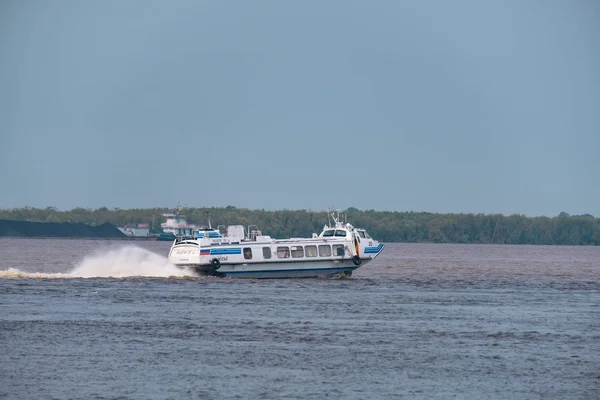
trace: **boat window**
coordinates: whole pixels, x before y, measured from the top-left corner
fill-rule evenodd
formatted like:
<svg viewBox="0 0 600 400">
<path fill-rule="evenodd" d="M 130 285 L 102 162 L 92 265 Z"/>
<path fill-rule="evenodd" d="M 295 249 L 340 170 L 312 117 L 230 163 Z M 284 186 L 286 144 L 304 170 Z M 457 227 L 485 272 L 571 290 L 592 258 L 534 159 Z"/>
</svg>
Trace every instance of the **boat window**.
<svg viewBox="0 0 600 400">
<path fill-rule="evenodd" d="M 252 259 L 252 249 L 248 247 L 245 247 L 243 250 L 244 258 L 247 259 Z"/>
<path fill-rule="evenodd" d="M 324 238 L 325 237 L 330 237 L 334 236 L 335 232 L 335 230 L 328 230 L 323 233 Z"/>
<path fill-rule="evenodd" d="M 304 257 L 304 248 L 301 246 L 292 246 L 291 249 L 291 254 L 292 258 L 300 258 Z"/>
<path fill-rule="evenodd" d="M 346 237 L 346 231 L 342 230 L 336 230 L 335 232 L 335 236 L 338 237 Z"/>
<path fill-rule="evenodd" d="M 364 234 L 365 233 L 366 238 L 371 239 L 371 237 L 365 230 Z"/>
<path fill-rule="evenodd" d="M 307 245 L 309 246 L 305 246 L 305 256 L 308 257 L 317 257 L 317 246 L 313 245 Z"/>
<path fill-rule="evenodd" d="M 271 252 L 271 248 L 269 247 L 263 247 L 262 252 L 263 250 L 263 258 L 266 259 L 270 259 L 272 255 Z"/>
<path fill-rule="evenodd" d="M 333 254 L 336 256 L 344 256 L 344 245 L 339 244 L 337 245 L 333 245 Z"/>
<path fill-rule="evenodd" d="M 279 246 L 281 247 L 277 247 L 277 257 L 280 258 L 289 258 L 290 256 L 290 254 L 289 247 L 285 246 Z"/>
<path fill-rule="evenodd" d="M 331 255 L 331 246 L 329 245 L 319 245 L 318 250 L 319 248 L 319 256 L 324 257 L 330 257 Z"/>
<path fill-rule="evenodd" d="M 360 237 L 364 238 L 366 237 L 365 235 L 365 231 L 358 231 L 358 232 L 360 236 Z"/>
</svg>

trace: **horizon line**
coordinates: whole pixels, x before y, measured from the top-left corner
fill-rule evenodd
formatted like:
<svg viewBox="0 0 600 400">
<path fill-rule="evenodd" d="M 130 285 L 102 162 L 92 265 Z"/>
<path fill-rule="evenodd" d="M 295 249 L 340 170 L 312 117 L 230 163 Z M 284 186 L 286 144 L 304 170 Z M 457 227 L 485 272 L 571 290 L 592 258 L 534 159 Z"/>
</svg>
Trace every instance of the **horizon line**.
<svg viewBox="0 0 600 400">
<path fill-rule="evenodd" d="M 101 206 L 96 208 L 76 206 L 69 209 L 52 206 L 42 207 L 26 206 L 6 208 L 0 208 L 0 212 L 10 211 L 22 209 L 31 209 L 42 210 L 53 209 L 58 212 L 68 212 L 77 209 L 83 209 L 87 211 L 98 211 L 104 208 L 111 212 L 120 211 L 161 209 L 170 210 L 179 208 L 186 209 L 225 209 L 229 208 L 252 211 L 264 211 L 268 212 L 285 211 L 295 211 L 314 212 L 318 213 L 335 211 L 348 212 L 349 210 L 361 212 L 404 213 L 451 215 L 501 215 L 506 217 L 515 216 L 523 216 L 529 218 L 543 217 L 552 218 L 559 217 L 563 215 L 571 217 L 586 217 L 599 218 L 589 213 L 573 214 L 563 211 L 554 216 L 548 215 L 529 215 L 522 213 L 513 213 L 507 214 L 499 212 L 448 212 L 403 210 L 405 211 L 394 210 L 360 209 L 356 207 L 348 207 L 344 209 L 338 208 L 330 208 L 317 210 L 308 208 L 296 208 L 298 209 L 286 208 L 274 209 L 241 207 L 232 205 L 220 206 L 201 206 L 179 206 L 171 207 L 165 206 L 143 207 L 133 207 L 129 208 Z"/>
</svg>

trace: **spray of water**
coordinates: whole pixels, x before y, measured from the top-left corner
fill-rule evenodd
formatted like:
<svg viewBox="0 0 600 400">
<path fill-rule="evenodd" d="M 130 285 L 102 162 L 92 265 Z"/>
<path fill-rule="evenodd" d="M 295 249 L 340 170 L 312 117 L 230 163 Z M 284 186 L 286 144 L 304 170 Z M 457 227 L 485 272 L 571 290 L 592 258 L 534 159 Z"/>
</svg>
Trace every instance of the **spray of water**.
<svg viewBox="0 0 600 400">
<path fill-rule="evenodd" d="M 194 275 L 192 271 L 179 268 L 169 263 L 166 258 L 142 248 L 134 246 L 126 246 L 118 248 L 100 251 L 85 257 L 70 273 L 29 273 L 13 268 L 6 270 L 0 270 L 0 278 L 81 278 L 126 277 L 182 277 Z"/>
</svg>

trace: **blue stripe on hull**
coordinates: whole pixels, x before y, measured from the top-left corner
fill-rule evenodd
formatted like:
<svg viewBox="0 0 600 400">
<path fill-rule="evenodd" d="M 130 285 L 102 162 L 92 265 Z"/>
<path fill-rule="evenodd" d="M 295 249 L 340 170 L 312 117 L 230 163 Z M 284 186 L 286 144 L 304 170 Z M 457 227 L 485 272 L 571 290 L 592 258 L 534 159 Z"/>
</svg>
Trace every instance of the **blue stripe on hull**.
<svg viewBox="0 0 600 400">
<path fill-rule="evenodd" d="M 241 254 L 241 248 L 231 248 L 229 249 L 211 249 L 210 252 L 211 255 L 230 255 Z"/>
<path fill-rule="evenodd" d="M 382 244 L 380 244 L 376 247 L 369 247 L 365 248 L 364 253 L 365 254 L 376 254 L 380 252 L 383 249 L 384 245 Z"/>
</svg>

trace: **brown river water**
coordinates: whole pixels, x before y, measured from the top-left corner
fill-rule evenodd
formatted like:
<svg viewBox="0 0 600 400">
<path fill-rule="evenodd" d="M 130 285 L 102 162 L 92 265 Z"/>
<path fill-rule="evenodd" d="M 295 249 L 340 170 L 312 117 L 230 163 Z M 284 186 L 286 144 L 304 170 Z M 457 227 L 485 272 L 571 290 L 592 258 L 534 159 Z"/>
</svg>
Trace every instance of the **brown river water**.
<svg viewBox="0 0 600 400">
<path fill-rule="evenodd" d="M 600 247 L 406 244 L 388 244 L 376 260 L 361 267 L 350 279 L 237 280 L 229 278 L 199 277 L 167 264 L 169 242 L 37 239 L 0 239 L 0 399 L 271 399 L 384 399 L 395 398 L 450 399 L 600 399 Z"/>
</svg>

